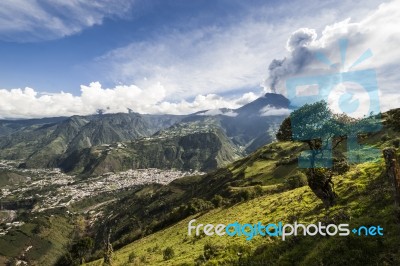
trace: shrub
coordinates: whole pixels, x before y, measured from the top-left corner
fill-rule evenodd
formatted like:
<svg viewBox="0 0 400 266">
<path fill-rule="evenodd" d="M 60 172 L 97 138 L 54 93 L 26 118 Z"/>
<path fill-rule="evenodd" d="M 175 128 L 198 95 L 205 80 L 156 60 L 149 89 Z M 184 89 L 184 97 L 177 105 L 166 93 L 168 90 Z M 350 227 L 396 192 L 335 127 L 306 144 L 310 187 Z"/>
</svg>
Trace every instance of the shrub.
<svg viewBox="0 0 400 266">
<path fill-rule="evenodd" d="M 222 196 L 218 195 L 215 195 L 212 199 L 211 201 L 214 205 L 216 207 L 221 207 L 223 204 L 223 200 L 224 200 Z"/>
<path fill-rule="evenodd" d="M 81 260 L 80 261 L 80 263 L 83 263 L 85 257 L 90 251 L 93 248 L 94 244 L 93 239 L 92 239 L 89 237 L 85 237 L 81 239 L 80 239 L 72 245 L 71 250 L 71 254 L 73 258 Z"/>
<path fill-rule="evenodd" d="M 286 187 L 290 189 L 293 189 L 307 185 L 307 178 L 304 174 L 299 172 L 299 173 L 292 175 L 286 178 L 284 182 Z"/>
<path fill-rule="evenodd" d="M 261 185 L 256 185 L 254 188 L 255 193 L 258 197 L 259 196 L 263 194 L 263 189 Z"/>
<path fill-rule="evenodd" d="M 165 260 L 169 260 L 173 258 L 175 254 L 174 255 L 174 251 L 172 247 L 167 247 L 163 252 L 163 259 Z"/>
<path fill-rule="evenodd" d="M 280 126 L 280 127 L 276 135 L 277 140 L 280 141 L 291 141 L 292 139 L 292 135 L 291 122 L 289 117 L 286 117 Z"/>
<path fill-rule="evenodd" d="M 137 256 L 134 251 L 130 253 L 129 256 L 128 261 L 129 263 L 133 263 L 135 260 Z"/>
<path fill-rule="evenodd" d="M 253 195 L 252 194 L 248 189 L 242 189 L 241 191 L 240 189 L 240 193 L 239 191 L 236 196 L 236 200 L 239 202 L 246 201 L 252 198 Z"/>
<path fill-rule="evenodd" d="M 284 157 L 274 164 L 277 166 L 277 167 L 283 165 L 289 165 L 297 162 L 298 160 L 299 159 L 295 156 L 291 157 L 285 156 L 287 157 Z"/>
<path fill-rule="evenodd" d="M 199 255 L 194 261 L 194 265 L 196 266 L 200 266 L 205 264 L 206 260 L 203 254 Z"/>
<path fill-rule="evenodd" d="M 159 247 L 157 243 L 152 249 L 152 252 L 157 252 L 159 249 Z"/>
<path fill-rule="evenodd" d="M 347 172 L 350 168 L 350 165 L 346 162 L 348 161 L 342 160 L 337 160 L 339 161 L 334 161 L 333 170 L 339 174 L 343 174 Z"/>
<path fill-rule="evenodd" d="M 384 123 L 388 126 L 396 130 L 400 130 L 400 108 L 398 108 L 396 109 L 390 110 L 388 113 L 389 115 Z"/>
<path fill-rule="evenodd" d="M 79 265 L 79 261 L 78 261 L 72 257 L 72 255 L 68 252 L 59 258 L 55 265 L 58 266 L 70 266 Z M 9 264 L 12 265 L 14 264 Z"/>
<path fill-rule="evenodd" d="M 399 148 L 400 146 L 400 139 L 398 138 L 394 140 L 393 139 L 392 143 L 395 148 Z"/>
<path fill-rule="evenodd" d="M 382 141 L 386 141 L 390 139 L 390 137 L 386 134 L 384 134 L 381 138 Z"/>
<path fill-rule="evenodd" d="M 188 213 L 190 214 L 194 214 L 199 212 L 211 209 L 214 207 L 212 203 L 208 201 L 202 199 L 196 198 L 192 198 L 194 199 L 191 199 L 187 206 Z"/>
<path fill-rule="evenodd" d="M 143 254 L 140 258 L 140 262 L 145 263 L 147 262 L 147 257 L 144 255 Z"/>
<path fill-rule="evenodd" d="M 214 244 L 208 243 L 207 242 L 204 246 L 203 251 L 204 249 L 204 258 L 207 260 L 209 260 L 219 255 L 222 249 L 222 247 Z"/>
</svg>

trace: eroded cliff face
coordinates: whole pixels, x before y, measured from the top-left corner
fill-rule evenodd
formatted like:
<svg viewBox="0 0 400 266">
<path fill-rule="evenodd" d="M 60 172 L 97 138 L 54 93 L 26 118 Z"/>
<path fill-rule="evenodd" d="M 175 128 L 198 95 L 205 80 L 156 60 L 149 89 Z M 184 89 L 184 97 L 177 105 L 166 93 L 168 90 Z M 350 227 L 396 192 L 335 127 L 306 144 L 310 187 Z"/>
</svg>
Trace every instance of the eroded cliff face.
<svg viewBox="0 0 400 266">
<path fill-rule="evenodd" d="M 240 153 L 236 147 L 230 141 L 222 131 L 215 130 L 209 130 L 205 131 L 195 132 L 181 135 L 173 134 L 168 135 L 164 134 L 149 138 L 144 138 L 136 141 L 124 143 L 118 143 L 111 145 L 104 145 L 91 148 L 76 152 L 65 158 L 59 163 L 63 170 L 69 172 L 74 172 L 87 175 L 97 175 L 109 172 L 116 172 L 131 169 L 142 169 L 149 168 L 191 170 L 209 171 L 237 159 Z"/>
</svg>

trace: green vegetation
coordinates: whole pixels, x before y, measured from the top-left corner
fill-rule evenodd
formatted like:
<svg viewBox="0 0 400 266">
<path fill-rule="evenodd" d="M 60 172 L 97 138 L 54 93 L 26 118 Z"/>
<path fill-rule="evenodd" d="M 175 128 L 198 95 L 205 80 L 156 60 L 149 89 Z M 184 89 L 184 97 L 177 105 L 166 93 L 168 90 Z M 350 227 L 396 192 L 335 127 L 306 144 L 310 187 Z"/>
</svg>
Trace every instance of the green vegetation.
<svg viewBox="0 0 400 266">
<path fill-rule="evenodd" d="M 129 255 L 128 260 L 129 263 L 133 263 L 137 257 L 136 253 L 135 252 L 131 252 Z"/>
<path fill-rule="evenodd" d="M 154 167 L 158 165 L 168 167 L 183 167 L 183 169 L 214 169 L 232 161 L 244 146 L 246 153 L 252 152 L 261 146 L 274 140 L 274 129 L 282 122 L 283 116 L 273 116 L 269 117 L 253 115 L 266 106 L 273 106 L 278 108 L 287 107 L 288 101 L 284 96 L 277 94 L 266 94 L 266 95 L 236 110 L 219 110 L 225 112 L 234 112 L 237 116 L 215 115 L 207 115 L 207 111 L 189 115 L 148 115 L 131 112 L 127 113 L 106 114 L 99 110 L 96 115 L 78 116 L 42 119 L 21 120 L 17 121 L 7 120 L 0 121 L 0 158 L 10 160 L 24 160 L 21 166 L 33 168 L 60 167 L 66 172 L 75 171 L 87 173 L 99 173 L 109 167 L 114 170 L 143 167 Z M 109 157 L 104 152 L 106 146 L 119 143 L 127 146 L 130 141 L 139 139 L 143 140 L 130 147 L 132 151 L 131 157 L 127 156 L 130 148 L 116 151 Z M 194 134 L 204 132 L 204 128 L 214 127 L 214 134 Z M 170 141 L 161 141 L 166 136 Z M 102 164 L 96 172 L 97 164 Z M 161 142 L 167 147 L 160 147 Z M 182 137 L 178 142 L 178 134 Z M 154 151 L 155 158 L 151 157 Z M 134 165 L 137 160 L 139 165 Z M 146 139 L 151 137 L 153 140 Z M 204 154 L 198 151 L 202 150 Z"/>
<path fill-rule="evenodd" d="M 221 168 L 207 175 L 186 177 L 175 180 L 166 186 L 154 185 L 143 186 L 103 209 L 104 219 L 99 223 L 95 223 L 91 231 L 95 232 L 95 247 L 92 258 L 102 257 L 102 233 L 108 228 L 112 229 L 111 239 L 115 250 L 131 242 L 158 231 L 179 221 L 191 215 L 205 213 L 218 207 L 228 208 L 238 203 L 258 197 L 265 194 L 271 194 L 280 192 L 289 189 L 285 187 L 282 175 L 297 174 L 296 161 L 290 161 L 283 166 L 281 156 L 295 156 L 302 150 L 302 144 L 285 142 L 283 143 L 275 143 L 264 147 L 252 155 L 237 161 L 226 168 Z M 117 210 L 114 206 L 118 206 Z"/>
<path fill-rule="evenodd" d="M 181 124 L 160 132 L 151 137 L 141 139 L 133 141 L 109 145 L 95 146 L 90 149 L 78 150 L 63 158 L 60 164 L 63 169 L 86 175 L 100 175 L 107 172 L 116 172 L 131 169 L 140 169 L 151 168 L 168 169 L 197 170 L 206 171 L 213 170 L 237 159 L 241 154 L 238 149 L 229 139 L 221 129 L 211 124 L 193 122 L 189 124 L 185 122 Z"/>
<path fill-rule="evenodd" d="M 299 172 L 295 174 L 287 177 L 285 179 L 285 184 L 289 189 L 293 189 L 307 185 L 307 178 L 305 174 L 301 172 Z"/>
<path fill-rule="evenodd" d="M 172 247 L 168 247 L 164 249 L 163 254 L 163 258 L 164 260 L 168 260 L 172 259 L 175 255 L 174 251 Z"/>
<path fill-rule="evenodd" d="M 350 164 L 346 162 L 346 139 L 339 143 L 334 154 L 334 162 L 332 170 L 316 169 L 312 176 L 326 181 L 328 177 L 335 202 L 327 206 L 319 195 L 309 186 L 310 180 L 308 171 L 297 168 L 299 153 L 309 148 L 306 143 L 289 140 L 267 144 L 253 153 L 205 175 L 180 178 L 167 185 L 151 184 L 113 193 L 103 193 L 68 206 L 70 213 L 64 208 L 31 213 L 21 207 L 25 204 L 34 205 L 36 201 L 26 202 L 11 198 L 10 202 L 17 203 L 17 216 L 26 224 L 13 228 L 7 235 L 0 237 L 0 263 L 14 262 L 21 257 L 30 264 L 43 265 L 75 265 L 86 261 L 88 265 L 103 265 L 103 261 L 111 265 L 247 265 L 252 263 L 258 265 L 400 265 L 400 222 L 399 209 L 394 205 L 392 181 L 386 177 L 384 160 L 380 159 L 360 164 Z M 226 136 L 212 128 L 207 132 L 192 132 L 189 127 L 177 127 L 170 129 L 178 135 L 169 138 L 164 131 L 156 134 L 160 139 L 142 140 L 108 151 L 106 146 L 87 149 L 89 154 L 106 158 L 92 162 L 95 169 L 107 170 L 109 166 L 130 164 L 129 156 L 137 158 L 139 152 L 132 148 L 141 141 L 140 148 L 148 152 L 141 162 L 148 163 L 154 157 L 171 158 L 175 156 L 174 146 L 185 147 L 192 157 L 182 152 L 189 165 L 198 165 L 200 161 L 213 164 L 228 157 L 226 148 L 233 147 Z M 379 225 L 384 228 L 384 236 L 371 237 L 341 236 L 289 237 L 284 241 L 277 237 L 267 237 L 257 236 L 248 242 L 243 236 L 224 236 L 188 235 L 187 226 L 191 219 L 196 219 L 196 224 L 241 223 L 276 223 L 280 221 L 284 223 L 349 223 L 351 228 L 363 225 Z M 358 135 L 360 142 L 381 149 L 399 145 L 398 109 L 382 114 L 384 128 L 381 132 Z M 212 148 L 203 152 L 199 145 L 205 142 L 218 147 L 221 154 Z M 19 178 L 7 174 L 3 181 L 10 184 Z M 192 133 L 183 138 L 181 133 L 187 130 Z M 35 197 L 35 192 L 30 192 L 27 196 Z M 106 242 L 105 232 L 111 232 Z M 286 121 L 285 131 L 291 130 Z M 214 160 L 208 161 L 212 154 Z M 56 189 L 50 186 L 49 191 Z"/>
<path fill-rule="evenodd" d="M 156 245 L 174 247 L 175 257 L 168 261 L 168 265 L 178 265 L 186 263 L 191 265 L 200 261 L 211 263 L 225 263 L 229 264 L 240 260 L 249 262 L 254 261 L 275 264 L 325 265 L 358 265 L 362 263 L 366 265 L 387 263 L 393 265 L 399 262 L 400 258 L 398 246 L 399 222 L 396 217 L 396 212 L 391 195 L 390 184 L 381 174 L 383 170 L 383 161 L 376 163 L 367 163 L 353 167 L 351 171 L 334 178 L 335 186 L 339 199 L 336 205 L 328 211 L 324 209 L 323 205 L 309 188 L 305 186 L 281 193 L 266 195 L 226 208 L 218 208 L 201 215 L 190 216 L 174 225 L 132 243 L 115 252 L 115 265 L 122 265 L 128 261 L 128 257 L 133 249 L 138 256 L 146 255 L 150 265 L 166 265 L 162 255 L 157 252 L 147 252 Z M 223 223 L 227 224 L 236 221 L 241 223 L 272 222 L 294 222 L 311 223 L 319 221 L 329 223 L 349 223 L 353 226 L 380 224 L 385 230 L 385 236 L 380 238 L 357 237 L 293 237 L 284 242 L 280 239 L 271 237 L 265 238 L 258 236 L 248 242 L 243 237 L 213 236 L 188 237 L 187 232 L 187 224 L 192 218 L 197 218 L 197 223 Z M 247 252 L 234 252 L 237 250 L 244 250 Z"/>
<path fill-rule="evenodd" d="M 65 157 L 76 151 L 80 151 L 86 148 L 107 143 L 112 143 L 131 140 L 150 135 L 181 120 L 179 116 L 166 115 L 162 118 L 156 116 L 152 117 L 136 114 L 138 113 L 121 113 L 117 114 L 110 114 L 83 116 L 75 116 L 68 118 L 61 118 L 30 120 L 24 120 L 20 121 L 14 130 L 10 130 L 10 123 L 14 124 L 17 122 L 9 121 L 3 121 L 0 124 L 0 133 L 4 133 L 0 139 L 0 158 L 5 159 L 17 159 L 26 160 L 25 166 L 36 168 L 58 166 L 60 160 Z"/>
<path fill-rule="evenodd" d="M 332 167 L 326 163 L 331 161 L 332 152 L 335 158 L 335 163 L 340 163 L 340 160 L 343 156 L 341 147 L 339 145 L 346 140 L 348 141 L 356 141 L 358 132 L 369 131 L 374 128 L 379 121 L 373 116 L 361 119 L 354 119 L 349 117 L 345 114 L 334 114 L 329 108 L 327 102 L 321 101 L 311 104 L 306 104 L 300 108 L 292 112 L 289 117 L 285 119 L 277 133 L 277 139 L 281 141 L 297 140 L 306 143 L 308 146 L 307 156 L 302 155 L 301 162 L 308 168 L 306 172 L 308 184 L 312 190 L 324 203 L 326 207 L 330 207 L 335 204 L 337 196 L 332 187 L 333 183 L 332 178 L 339 166 Z M 352 156 L 364 156 L 364 152 L 353 151 Z M 386 134 L 381 137 L 383 141 L 389 140 L 389 136 Z"/>
<path fill-rule="evenodd" d="M 111 221 L 118 221 L 117 228 L 124 224 L 128 228 L 128 217 L 136 217 L 130 222 L 133 226 L 125 231 L 130 236 L 139 227 L 135 237 L 127 238 L 130 244 L 121 247 L 121 235 L 115 234 L 114 241 L 118 246 L 115 251 L 114 265 L 124 265 L 130 262 L 129 256 L 133 251 L 136 258 L 145 258 L 141 262 L 135 258 L 134 263 L 138 265 L 225 265 L 239 264 L 274 265 L 400 265 L 400 244 L 398 236 L 400 232 L 399 210 L 394 204 L 392 182 L 385 176 L 385 165 L 383 159 L 359 164 L 348 164 L 342 159 L 346 157 L 345 145 L 340 144 L 334 160 L 334 168 L 330 173 L 333 184 L 332 190 L 337 196 L 335 204 L 329 209 L 306 184 L 306 171 L 299 171 L 296 158 L 301 150 L 308 148 L 304 144 L 289 141 L 269 144 L 246 157 L 203 177 L 177 179 L 168 186 L 153 189 L 148 201 L 135 194 L 123 200 L 129 208 L 120 201 L 121 211 L 113 217 Z M 244 237 L 192 235 L 188 237 L 187 228 L 188 222 L 196 218 L 196 224 L 239 223 L 275 222 L 292 223 L 349 223 L 351 228 L 363 225 L 379 225 L 384 228 L 384 236 L 376 237 L 350 235 L 346 237 L 301 236 L 291 237 L 284 241 L 277 237 L 266 237 L 258 236 L 247 242 Z M 385 127 L 383 132 L 371 133 L 359 137 L 361 144 L 369 144 L 381 149 L 392 146 L 398 136 L 397 121 L 383 114 Z M 171 247 L 174 251 L 174 257 L 165 261 L 164 254 L 154 247 Z M 89 265 L 101 265 L 101 260 L 89 263 Z M 320 168 L 321 175 L 326 173 Z"/>
<path fill-rule="evenodd" d="M 73 221 L 64 217 L 58 213 L 54 213 L 50 214 L 37 214 L 37 218 L 28 221 L 20 227 L 12 230 L 6 235 L 0 238 L 0 256 L 5 256 L 9 260 L 20 258 L 24 254 L 24 260 L 28 262 L 34 262 L 40 265 L 51 265 L 55 263 L 58 258 L 64 253 L 66 247 L 69 243 L 71 235 L 73 231 Z M 31 247 L 27 253 L 26 250 L 29 247 Z"/>
<path fill-rule="evenodd" d="M 56 265 L 60 266 L 75 265 L 79 265 L 85 262 L 85 258 L 91 250 L 93 247 L 93 241 L 91 238 L 87 237 L 83 237 L 72 244 L 68 252 L 66 253 L 57 260 Z"/>
</svg>

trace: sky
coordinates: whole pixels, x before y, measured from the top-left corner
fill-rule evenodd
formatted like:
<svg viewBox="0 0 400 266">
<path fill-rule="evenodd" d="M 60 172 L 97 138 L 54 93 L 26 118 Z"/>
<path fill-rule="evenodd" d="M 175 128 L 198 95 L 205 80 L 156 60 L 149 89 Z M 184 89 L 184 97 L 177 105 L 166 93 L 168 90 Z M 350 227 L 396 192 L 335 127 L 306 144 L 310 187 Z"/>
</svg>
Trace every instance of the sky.
<svg viewBox="0 0 400 266">
<path fill-rule="evenodd" d="M 400 94 L 397 89 L 400 67 L 400 53 L 398 49 L 400 42 L 400 1 L 329 1 L 305 1 L 173 0 L 2 0 L 0 4 L 0 118 L 29 118 L 94 114 L 98 108 L 109 112 L 127 112 L 128 108 L 140 113 L 159 113 L 186 114 L 204 110 L 224 107 L 235 108 L 252 101 L 270 91 L 287 95 L 285 83 L 288 78 L 307 75 L 328 74 L 339 71 L 349 71 L 349 65 L 369 48 L 373 56 L 351 70 L 372 69 L 376 71 L 379 90 L 380 107 L 383 111 L 399 106 Z M 348 40 L 347 58 L 344 65 L 340 66 L 341 59 L 337 42 L 341 39 Z M 331 61 L 328 67 L 315 59 L 315 54 L 325 54 Z"/>
</svg>

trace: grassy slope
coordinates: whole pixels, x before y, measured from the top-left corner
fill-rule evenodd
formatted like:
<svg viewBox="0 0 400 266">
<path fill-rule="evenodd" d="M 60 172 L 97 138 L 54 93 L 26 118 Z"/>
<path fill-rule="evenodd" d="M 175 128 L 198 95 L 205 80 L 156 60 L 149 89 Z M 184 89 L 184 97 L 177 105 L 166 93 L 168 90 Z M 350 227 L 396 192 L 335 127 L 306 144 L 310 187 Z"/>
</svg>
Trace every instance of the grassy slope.
<svg viewBox="0 0 400 266">
<path fill-rule="evenodd" d="M 142 236 L 159 230 L 189 215 L 184 207 L 193 206 L 191 202 L 193 198 L 205 200 L 212 205 L 211 200 L 216 195 L 224 196 L 224 201 L 237 202 L 242 200 L 261 186 L 265 194 L 283 190 L 281 174 L 297 173 L 294 162 L 284 165 L 276 166 L 286 155 L 291 153 L 298 154 L 301 144 L 283 143 L 277 143 L 262 148 L 252 155 L 235 162 L 227 168 L 222 168 L 205 176 L 187 177 L 175 180 L 167 186 L 146 186 L 138 191 L 134 192 L 105 209 L 103 214 L 106 219 L 102 219 L 93 229 L 96 233 L 96 241 L 102 246 L 103 241 L 101 232 L 111 226 L 113 233 L 112 239 L 114 247 L 118 248 L 131 242 Z"/>
<path fill-rule="evenodd" d="M 381 175 L 383 164 L 381 160 L 377 163 L 365 163 L 354 168 L 343 176 L 336 176 L 334 180 L 340 199 L 337 205 L 328 212 L 324 210 L 322 204 L 306 186 L 282 193 L 263 196 L 234 206 L 226 209 L 217 209 L 202 215 L 188 218 L 166 229 L 135 242 L 115 252 L 115 265 L 123 265 L 128 262 L 129 255 L 133 250 L 138 257 L 142 256 L 146 257 L 146 263 L 153 265 L 175 265 L 183 263 L 194 263 L 194 259 L 203 253 L 204 244 L 208 242 L 223 246 L 224 251 L 214 259 L 218 261 L 238 260 L 236 249 L 233 244 L 250 248 L 253 252 L 264 244 L 268 244 L 271 250 L 275 249 L 282 250 L 276 263 L 289 264 L 296 262 L 305 265 L 318 265 L 326 259 L 327 254 L 339 251 L 337 245 L 354 249 L 347 251 L 346 259 L 362 259 L 361 253 L 367 248 L 382 255 L 377 248 L 387 248 L 386 252 L 391 254 L 398 244 L 399 224 L 394 221 L 394 205 L 386 182 Z M 263 238 L 259 236 L 248 242 L 242 237 L 217 236 L 197 238 L 187 236 L 187 223 L 194 218 L 198 219 L 196 223 L 222 223 L 227 224 L 237 221 L 241 223 L 255 223 L 262 220 L 264 223 L 281 221 L 286 222 L 296 221 L 306 223 L 325 221 L 349 223 L 354 226 L 379 224 L 385 229 L 385 236 L 380 239 L 376 238 L 337 237 L 323 238 L 297 237 L 298 243 L 294 244 L 289 240 L 284 242 L 276 238 Z M 169 246 L 174 247 L 175 257 L 171 260 L 164 262 L 161 249 Z M 294 245 L 292 249 L 284 251 L 285 246 Z M 93 265 L 100 265 L 102 262 L 94 262 Z M 391 258 L 382 257 L 380 261 Z"/>
<path fill-rule="evenodd" d="M 115 252 L 115 265 L 126 265 L 132 252 L 137 256 L 133 264 L 167 265 L 192 264 L 203 252 L 204 245 L 208 242 L 221 247 L 218 254 L 206 263 L 220 262 L 231 263 L 238 260 L 238 250 L 252 262 L 263 264 L 294 265 L 338 265 L 381 264 L 392 265 L 400 262 L 399 245 L 399 211 L 394 208 L 391 184 L 385 177 L 383 159 L 373 162 L 355 165 L 346 174 L 334 176 L 335 190 L 339 196 L 338 204 L 327 212 L 320 201 L 306 186 L 281 193 L 270 192 L 263 196 L 226 208 L 215 209 L 203 214 L 187 218 L 174 225 L 132 243 Z M 347 237 L 294 237 L 284 242 L 276 238 L 263 238 L 258 236 L 248 242 L 242 237 L 206 237 L 196 238 L 187 236 L 187 223 L 195 217 L 198 223 L 231 223 L 237 221 L 243 223 L 255 223 L 261 220 L 265 223 L 282 221 L 286 223 L 295 221 L 309 223 L 320 221 L 328 223 L 350 223 L 350 228 L 365 225 L 381 225 L 385 231 L 385 237 L 355 237 L 351 235 Z M 235 175 L 240 175 L 245 179 L 262 181 L 264 192 L 282 182 L 284 177 L 296 172 L 295 164 L 276 166 L 276 158 L 280 156 L 281 160 L 289 160 L 298 145 L 293 143 L 280 143 L 266 146 L 249 156 L 232 164 L 228 169 Z M 398 136 L 397 132 L 388 129 L 384 132 L 368 137 L 367 141 L 380 148 L 392 145 L 392 140 Z M 172 246 L 175 252 L 175 257 L 167 262 L 163 260 L 162 249 Z M 101 265 L 101 261 L 95 261 L 90 265 Z M 383 135 L 387 136 L 383 142 Z"/>
<path fill-rule="evenodd" d="M 73 228 L 69 219 L 62 217 L 56 214 L 52 216 L 48 215 L 40 214 L 38 219 L 34 219 L 30 222 L 25 224 L 19 228 L 11 231 L 6 235 L 0 238 L 0 255 L 9 258 L 19 258 L 29 246 L 33 247 L 26 253 L 25 260 L 40 265 L 51 265 L 63 254 L 66 247 L 69 244 L 71 235 Z M 42 227 L 39 234 L 35 231 L 40 223 Z"/>
</svg>

